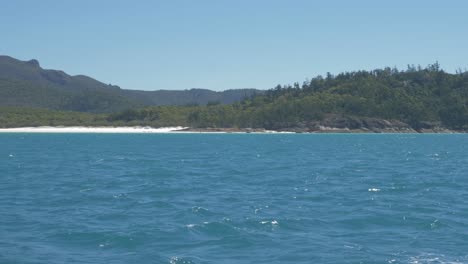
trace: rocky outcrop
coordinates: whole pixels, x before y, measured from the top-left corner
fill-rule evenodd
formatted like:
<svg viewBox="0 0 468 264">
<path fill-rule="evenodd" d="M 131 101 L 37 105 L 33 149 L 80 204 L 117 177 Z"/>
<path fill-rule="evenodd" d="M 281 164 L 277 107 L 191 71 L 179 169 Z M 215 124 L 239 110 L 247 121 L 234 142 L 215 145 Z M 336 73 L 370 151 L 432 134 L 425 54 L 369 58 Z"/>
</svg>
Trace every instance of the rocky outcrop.
<svg viewBox="0 0 468 264">
<path fill-rule="evenodd" d="M 398 120 L 390 120 L 375 118 L 350 116 L 328 115 L 321 120 L 291 124 L 286 123 L 276 124 L 274 130 L 279 131 L 287 131 L 299 133 L 449 133 L 454 131 L 442 127 L 440 123 L 436 122 L 422 122 L 417 128 L 413 127 L 406 123 Z"/>
</svg>

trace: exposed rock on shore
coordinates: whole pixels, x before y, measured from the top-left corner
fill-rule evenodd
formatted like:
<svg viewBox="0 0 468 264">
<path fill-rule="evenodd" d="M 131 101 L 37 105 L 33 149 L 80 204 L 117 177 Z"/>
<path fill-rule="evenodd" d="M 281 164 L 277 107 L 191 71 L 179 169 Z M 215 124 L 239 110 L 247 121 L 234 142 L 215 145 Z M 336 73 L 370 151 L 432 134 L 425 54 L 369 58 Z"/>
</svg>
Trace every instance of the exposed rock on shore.
<svg viewBox="0 0 468 264">
<path fill-rule="evenodd" d="M 229 133 L 242 132 L 248 133 L 269 132 L 283 132 L 306 133 L 450 133 L 461 132 L 459 131 L 455 131 L 442 127 L 440 123 L 434 122 L 422 122 L 418 128 L 414 128 L 408 124 L 397 120 L 390 120 L 374 118 L 331 115 L 319 121 L 315 121 L 295 123 L 276 123 L 267 129 L 265 128 L 189 128 L 184 131 L 199 132 L 225 132 Z"/>
</svg>

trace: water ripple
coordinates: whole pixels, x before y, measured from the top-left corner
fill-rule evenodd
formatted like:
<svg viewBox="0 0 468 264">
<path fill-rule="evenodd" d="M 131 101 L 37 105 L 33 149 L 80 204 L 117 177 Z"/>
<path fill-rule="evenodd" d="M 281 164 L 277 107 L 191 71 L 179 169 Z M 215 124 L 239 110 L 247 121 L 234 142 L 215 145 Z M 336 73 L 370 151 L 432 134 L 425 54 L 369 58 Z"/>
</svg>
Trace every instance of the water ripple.
<svg viewBox="0 0 468 264">
<path fill-rule="evenodd" d="M 468 239 L 468 202 L 467 156 L 468 135 L 204 135 L 200 134 L 162 135 L 2 134 L 0 141 L 0 263 L 275 263 L 468 263 L 465 244 Z"/>
</svg>

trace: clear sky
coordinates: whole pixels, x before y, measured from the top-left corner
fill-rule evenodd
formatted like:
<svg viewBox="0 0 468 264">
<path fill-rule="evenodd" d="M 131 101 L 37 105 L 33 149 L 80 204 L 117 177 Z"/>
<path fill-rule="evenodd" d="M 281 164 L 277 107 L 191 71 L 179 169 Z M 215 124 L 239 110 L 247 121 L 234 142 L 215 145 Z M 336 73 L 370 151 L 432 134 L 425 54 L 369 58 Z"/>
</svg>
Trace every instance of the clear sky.
<svg viewBox="0 0 468 264">
<path fill-rule="evenodd" d="M 468 68 L 468 1 L 460 0 L 398 0 L 388 1 L 366 0 L 321 1 L 305 0 L 178 0 L 156 1 L 81 0 L 77 1 L 53 0 L 0 0 L 0 54 L 7 55 L 23 60 L 38 59 L 44 68 L 60 69 L 72 75 L 84 74 L 104 82 L 115 84 L 127 89 L 140 89 L 145 90 L 203 88 L 218 90 L 233 88 L 251 88 L 268 89 L 279 83 L 286 84 L 304 80 L 328 72 L 336 73 L 344 71 L 379 68 L 387 66 L 405 68 L 407 64 L 425 65 L 438 61 L 444 69 L 452 73 L 458 68 Z"/>
</svg>

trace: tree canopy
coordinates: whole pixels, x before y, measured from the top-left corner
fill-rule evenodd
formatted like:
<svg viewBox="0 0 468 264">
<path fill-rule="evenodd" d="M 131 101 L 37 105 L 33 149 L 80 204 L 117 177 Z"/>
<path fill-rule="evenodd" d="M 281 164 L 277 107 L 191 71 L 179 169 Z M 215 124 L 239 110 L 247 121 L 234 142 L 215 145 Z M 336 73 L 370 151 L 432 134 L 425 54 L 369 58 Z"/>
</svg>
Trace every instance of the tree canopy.
<svg viewBox="0 0 468 264">
<path fill-rule="evenodd" d="M 109 125 L 145 125 L 158 127 L 179 125 L 197 128 L 248 128 L 282 129 L 300 126 L 307 126 L 312 122 L 322 120 L 330 115 L 347 116 L 359 118 L 366 117 L 401 121 L 416 129 L 423 128 L 429 125 L 439 125 L 451 129 L 468 130 L 468 72 L 459 71 L 455 74 L 445 73 L 437 63 L 424 67 L 409 65 L 406 70 L 401 71 L 395 68 L 388 68 L 365 71 L 346 72 L 335 75 L 328 73 L 325 77 L 319 76 L 303 82 L 290 85 L 279 85 L 261 94 L 256 94 L 239 102 L 224 105 L 214 101 L 206 105 L 160 106 L 126 110 L 104 115 L 97 115 L 85 122 L 98 122 Z M 8 124 L 15 123 L 10 120 Z"/>
</svg>

